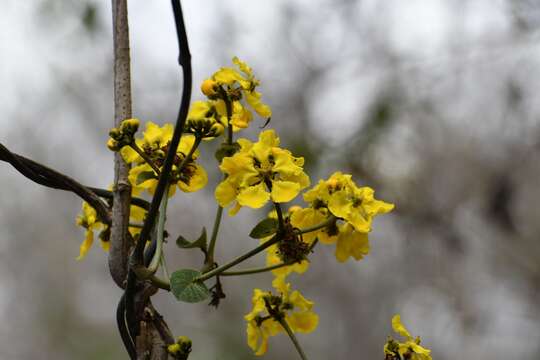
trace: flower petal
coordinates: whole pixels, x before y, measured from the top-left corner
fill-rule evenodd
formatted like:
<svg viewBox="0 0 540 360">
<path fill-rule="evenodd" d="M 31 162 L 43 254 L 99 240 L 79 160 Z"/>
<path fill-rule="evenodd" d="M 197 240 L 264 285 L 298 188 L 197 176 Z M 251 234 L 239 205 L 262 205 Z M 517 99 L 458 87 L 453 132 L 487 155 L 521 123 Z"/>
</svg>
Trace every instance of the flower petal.
<svg viewBox="0 0 540 360">
<path fill-rule="evenodd" d="M 295 198 L 298 194 L 300 190 L 300 184 L 294 182 L 288 181 L 278 181 L 272 181 L 272 191 L 271 195 L 273 200 L 278 203 L 288 202 Z"/>
<path fill-rule="evenodd" d="M 410 334 L 401 322 L 400 316 L 401 315 L 397 314 L 392 318 L 392 327 L 395 332 L 409 339 L 412 338 Z"/>
<path fill-rule="evenodd" d="M 266 190 L 265 186 L 262 182 L 257 185 L 248 187 L 240 191 L 237 197 L 239 204 L 244 206 L 248 206 L 252 208 L 259 208 L 265 205 L 270 198 L 270 194 Z"/>
<path fill-rule="evenodd" d="M 225 207 L 231 203 L 236 197 L 236 187 L 231 184 L 231 182 L 226 179 L 219 184 L 216 188 L 215 192 L 215 196 L 218 203 L 221 207 Z"/>
<path fill-rule="evenodd" d="M 93 239 L 94 235 L 92 230 L 88 229 L 86 232 L 85 236 L 85 240 L 81 243 L 80 248 L 80 253 L 76 260 L 82 260 L 86 255 L 91 247 L 93 243 Z"/>
<path fill-rule="evenodd" d="M 207 173 L 203 167 L 197 164 L 193 164 L 194 170 L 187 184 L 182 181 L 177 182 L 179 188 L 185 192 L 195 192 L 205 187 L 208 181 Z"/>
<path fill-rule="evenodd" d="M 319 320 L 318 315 L 310 311 L 305 311 L 303 312 L 298 312 L 292 314 L 286 318 L 289 325 L 293 331 L 303 333 L 309 333 L 313 331 L 317 328 Z"/>
</svg>

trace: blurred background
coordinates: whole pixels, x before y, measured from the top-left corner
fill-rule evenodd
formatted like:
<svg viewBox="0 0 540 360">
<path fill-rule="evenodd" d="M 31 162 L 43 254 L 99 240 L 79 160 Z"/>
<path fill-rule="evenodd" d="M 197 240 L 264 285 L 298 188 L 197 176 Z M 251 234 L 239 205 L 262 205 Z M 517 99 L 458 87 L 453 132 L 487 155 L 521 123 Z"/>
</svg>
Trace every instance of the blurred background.
<svg viewBox="0 0 540 360">
<path fill-rule="evenodd" d="M 309 273 L 290 276 L 293 286 L 314 302 L 321 321 L 316 333 L 298 336 L 310 359 L 383 359 L 382 347 L 391 331 L 390 318 L 400 312 L 405 325 L 431 349 L 435 360 L 466 359 L 538 359 L 540 351 L 540 314 L 538 304 L 540 285 L 540 186 L 540 98 L 534 95 L 540 83 L 540 4 L 531 0 L 425 0 L 391 1 L 320 0 L 278 1 L 184 1 L 194 72 L 194 100 L 200 99 L 199 82 L 236 55 L 249 63 L 262 83 L 261 92 L 274 111 L 271 125 L 281 136 L 283 145 L 305 158 L 313 183 L 340 169 L 351 173 L 358 184 L 374 187 L 379 198 L 397 204 L 394 213 L 377 219 L 370 237 L 371 253 L 363 260 L 337 264 L 333 247 L 317 246 Z M 1 0 L 0 27 L 0 141 L 11 150 L 41 162 L 90 185 L 106 187 L 112 182 L 112 153 L 104 146 L 113 120 L 111 14 L 110 1 L 78 0 Z M 96 244 L 83 262 L 75 261 L 84 232 L 74 224 L 82 202 L 72 194 L 43 188 L 21 176 L 7 163 L 0 164 L 0 359 L 126 359 L 113 317 L 120 292 L 111 282 L 105 254 Z M 162 124 L 174 121 L 180 97 L 181 80 L 170 4 L 165 1 L 130 1 L 134 116 Z M 256 359 L 246 344 L 244 314 L 251 310 L 252 287 L 271 288 L 271 274 L 223 279 L 227 297 L 217 311 L 205 304 L 180 304 L 167 292 L 156 296 L 154 301 L 176 335 L 189 335 L 195 342 L 191 360 Z M 214 167 L 213 144 L 201 149 L 211 179 L 205 192 L 177 195 L 172 202 L 167 229 L 174 236 L 196 237 L 204 225 L 210 229 L 215 210 L 213 190 L 220 177 Z M 257 245 L 246 233 L 267 212 L 244 209 L 235 218 L 225 217 L 216 252 L 221 263 Z M 171 243 L 166 250 L 170 268 L 198 267 L 203 257 L 195 250 L 180 251 Z M 272 337 L 266 359 L 295 359 L 297 355 L 286 336 Z M 255 139 L 261 119 L 244 136 Z M 264 255 L 244 265 L 263 265 Z"/>
</svg>

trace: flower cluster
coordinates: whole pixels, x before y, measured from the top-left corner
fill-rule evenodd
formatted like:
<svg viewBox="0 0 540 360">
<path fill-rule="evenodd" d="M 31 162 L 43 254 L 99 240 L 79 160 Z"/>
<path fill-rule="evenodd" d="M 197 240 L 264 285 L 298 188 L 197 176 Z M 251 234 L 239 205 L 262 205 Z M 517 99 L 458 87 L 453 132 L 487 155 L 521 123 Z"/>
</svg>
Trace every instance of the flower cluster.
<svg viewBox="0 0 540 360">
<path fill-rule="evenodd" d="M 129 179 L 133 189 L 133 194 L 137 195 L 146 189 L 152 195 L 156 189 L 160 170 L 163 165 L 172 138 L 173 126 L 169 123 L 161 127 L 152 122 L 148 122 L 142 138 L 137 138 L 133 147 L 126 146 L 121 149 L 121 153 L 125 161 L 136 165 L 129 171 Z M 170 181 L 171 185 L 176 184 L 183 192 L 194 192 L 203 188 L 207 183 L 207 174 L 203 167 L 196 162 L 199 152 L 196 148 L 198 144 L 198 140 L 193 134 L 183 135 L 176 151 Z M 169 197 L 175 194 L 175 186 L 169 186 Z"/>
<path fill-rule="evenodd" d="M 351 176 L 337 171 L 327 180 L 320 180 L 318 184 L 304 194 L 304 199 L 310 206 L 292 213 L 291 222 L 295 227 L 304 228 L 316 225 L 333 216 L 336 220 L 319 230 L 303 236 L 309 240 L 317 237 L 322 244 L 336 244 L 336 259 L 342 263 L 350 257 L 359 260 L 369 252 L 368 234 L 371 230 L 372 220 L 377 215 L 387 213 L 393 209 L 395 205 L 378 200 L 374 198 L 374 190 L 368 187 L 358 187 L 352 180 Z"/>
<path fill-rule="evenodd" d="M 131 145 L 134 141 L 134 135 L 137 131 L 139 127 L 140 123 L 138 119 L 125 119 L 121 124 L 119 128 L 112 128 L 109 133 L 110 138 L 107 143 L 108 148 L 112 151 L 119 151 L 123 147 L 127 145 Z"/>
<path fill-rule="evenodd" d="M 304 162 L 303 158 L 292 156 L 291 152 L 279 147 L 279 139 L 273 130 L 268 130 L 261 132 L 258 142 L 253 143 L 246 139 L 238 139 L 241 149 L 231 157 L 225 157 L 220 166 L 221 171 L 228 176 L 219 184 L 215 192 L 216 198 L 220 206 L 224 207 L 235 201 L 237 201 L 230 212 L 231 215 L 236 214 L 243 205 L 253 208 L 259 208 L 266 204 L 270 199 L 275 203 L 289 202 L 295 198 L 301 190 L 309 186 L 309 178 L 304 172 L 302 167 Z"/>
<path fill-rule="evenodd" d="M 99 230 L 99 237 L 101 245 L 104 251 L 109 251 L 110 244 L 109 239 L 110 235 L 110 231 L 109 227 L 98 220 L 96 210 L 86 202 L 83 202 L 82 207 L 82 213 L 77 216 L 76 220 L 76 224 L 86 229 L 84 242 L 81 242 L 79 255 L 76 260 L 82 260 L 86 255 L 92 246 L 94 239 L 94 231 Z M 146 214 L 145 210 L 139 207 L 132 205 L 130 211 L 130 221 L 133 223 L 138 222 L 142 222 Z M 130 225 L 129 230 L 130 234 L 135 237 L 140 233 L 141 229 L 139 227 L 131 226 Z"/>
<path fill-rule="evenodd" d="M 270 118 L 272 113 L 270 107 L 261 101 L 262 94 L 255 89 L 260 85 L 259 80 L 255 78 L 251 68 L 244 62 L 235 57 L 232 62 L 238 67 L 239 71 L 233 68 L 227 67 L 223 67 L 202 83 L 201 91 L 209 98 L 208 107 L 215 110 L 213 111 L 223 124 L 228 125 L 227 119 L 230 114 L 230 121 L 235 131 L 240 129 L 247 128 L 252 120 L 253 116 L 252 112 L 241 102 L 242 98 L 260 116 L 264 118 Z"/>
<path fill-rule="evenodd" d="M 208 182 L 206 170 L 197 162 L 201 140 L 211 140 L 226 134 L 226 138 L 216 153 L 223 179 L 215 189 L 215 197 L 219 206 L 210 245 L 206 244 L 206 233 L 197 241 L 178 245 L 185 248 L 200 247 L 205 255 L 204 270 L 202 274 L 190 269 L 179 270 L 177 281 L 170 280 L 171 289 L 178 299 L 189 302 L 202 301 L 210 292 L 203 282 L 223 272 L 239 262 L 217 266 L 213 253 L 223 208 L 230 206 L 229 215 L 235 215 L 243 207 L 258 209 L 271 202 L 275 209 L 250 236 L 261 240 L 259 247 L 239 259 L 243 259 L 266 250 L 266 267 L 236 272 L 236 275 L 272 271 L 274 292 L 254 289 L 252 300 L 253 308 L 245 317 L 247 324 L 247 344 L 260 356 L 267 351 L 269 337 L 285 332 L 296 342 L 293 333 L 309 333 L 317 328 L 319 317 L 312 311 L 313 302 L 305 299 L 298 290 L 292 291 L 287 278 L 293 272 L 303 275 L 309 267 L 308 256 L 317 244 L 335 244 L 335 256 L 340 263 L 352 258 L 359 260 L 369 253 L 368 236 L 375 216 L 390 212 L 395 206 L 376 199 L 372 188 L 356 186 L 351 175 L 335 172 L 326 180 L 321 180 L 303 194 L 306 207 L 292 206 L 285 213 L 280 206 L 294 200 L 299 194 L 310 186 L 310 179 L 304 171 L 304 158 L 295 156 L 287 149 L 280 147 L 280 140 L 274 130 L 261 131 L 256 143 L 244 138 L 233 141 L 233 132 L 247 128 L 253 119 L 253 111 L 268 121 L 272 114 L 270 107 L 262 102 L 262 94 L 256 90 L 260 84 L 247 64 L 235 57 L 233 61 L 237 68 L 223 67 L 202 83 L 201 90 L 207 99 L 193 102 L 189 110 L 180 143 L 176 149 L 170 149 L 174 130 L 171 124 L 160 126 L 148 121 L 141 137 L 135 137 L 139 124 L 137 119 L 129 119 L 110 131 L 109 149 L 120 152 L 124 160 L 132 165 L 128 175 L 134 196 L 144 191 L 154 195 L 167 153 L 172 150 L 175 154 L 171 173 L 167 174 L 169 182 L 169 196 L 175 194 L 176 186 L 183 192 L 193 192 L 202 189 Z M 431 360 L 428 350 L 421 347 L 419 339 L 413 340 L 400 322 L 398 315 L 393 320 L 394 329 L 408 339 L 404 344 L 390 338 L 385 347 L 386 360 Z M 86 229 L 86 238 L 81 247 L 81 259 L 86 253 L 93 242 L 93 231 L 102 230 L 100 236 L 104 248 L 108 247 L 108 228 L 97 220 L 95 210 L 84 202 L 82 214 L 76 222 Z M 190 351 L 191 342 L 181 338 L 168 346 L 168 352 L 176 356 Z M 131 206 L 131 220 L 141 222 L 145 215 L 144 210 Z M 213 290 L 218 302 L 225 296 L 218 276 Z M 199 273 L 196 277 L 186 282 L 186 274 Z M 130 227 L 130 232 L 135 236 L 140 229 Z"/>
<path fill-rule="evenodd" d="M 277 277 L 273 284 L 279 295 L 273 295 L 272 292 L 266 292 L 259 289 L 254 289 L 252 300 L 253 310 L 244 316 L 247 323 L 247 341 L 249 346 L 255 351 L 255 355 L 262 355 L 267 351 L 268 345 L 268 338 L 285 331 L 283 321 L 294 332 L 309 333 L 316 329 L 319 320 L 318 315 L 312 311 L 313 303 L 303 297 L 301 293 L 296 290 L 291 292 L 290 288 L 290 284 L 285 282 L 283 277 Z"/>
<path fill-rule="evenodd" d="M 430 350 L 421 346 L 421 339 L 418 337 L 414 339 L 413 338 L 405 327 L 401 323 L 400 315 L 395 315 L 392 319 L 392 327 L 395 332 L 406 338 L 405 342 L 397 341 L 390 337 L 384 347 L 385 360 L 400 360 L 404 359 L 417 360 L 432 360 L 431 354 Z"/>
<path fill-rule="evenodd" d="M 187 118 L 186 123 L 185 132 L 190 133 L 205 139 L 212 139 L 221 135 L 224 133 L 226 122 L 226 114 L 220 114 L 212 101 L 199 101 L 194 102 L 191 106 Z"/>
</svg>

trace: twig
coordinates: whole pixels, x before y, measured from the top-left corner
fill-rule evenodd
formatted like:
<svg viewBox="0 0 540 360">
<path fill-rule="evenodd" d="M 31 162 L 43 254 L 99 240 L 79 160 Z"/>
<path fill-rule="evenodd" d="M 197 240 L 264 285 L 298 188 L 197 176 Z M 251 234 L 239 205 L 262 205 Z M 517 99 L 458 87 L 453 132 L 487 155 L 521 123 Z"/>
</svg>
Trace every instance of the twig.
<svg viewBox="0 0 540 360">
<path fill-rule="evenodd" d="M 33 181 L 41 185 L 57 189 L 70 191 L 80 196 L 85 201 L 89 203 L 96 211 L 100 220 L 107 224 L 111 224 L 111 216 L 107 207 L 92 190 L 79 183 L 73 179 L 65 175 L 34 161 L 12 152 L 0 143 L 0 160 L 8 162 L 23 175 Z"/>
<path fill-rule="evenodd" d="M 267 248 L 280 241 L 282 239 L 276 235 L 271 239 L 262 244 L 248 252 L 240 256 L 228 263 L 205 273 L 193 280 L 202 282 L 207 280 L 214 276 L 218 275 L 235 265 L 246 260 L 247 259 L 261 252 Z"/>
</svg>

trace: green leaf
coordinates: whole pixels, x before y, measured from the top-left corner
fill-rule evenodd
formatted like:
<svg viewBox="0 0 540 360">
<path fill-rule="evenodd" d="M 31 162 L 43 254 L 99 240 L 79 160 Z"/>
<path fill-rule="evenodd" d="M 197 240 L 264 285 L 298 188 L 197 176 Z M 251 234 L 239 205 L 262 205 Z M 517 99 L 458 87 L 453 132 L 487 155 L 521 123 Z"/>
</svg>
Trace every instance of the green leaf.
<svg viewBox="0 0 540 360">
<path fill-rule="evenodd" d="M 251 231 L 249 235 L 252 238 L 259 239 L 267 237 L 276 233 L 278 229 L 278 220 L 271 218 L 266 218 L 258 223 Z"/>
<path fill-rule="evenodd" d="M 170 278 L 171 290 L 175 297 L 180 301 L 191 303 L 197 303 L 205 300 L 210 296 L 210 292 L 204 283 L 199 281 L 194 281 L 197 277 L 201 275 L 201 272 L 191 269 L 181 269 L 172 273 Z"/>
<path fill-rule="evenodd" d="M 207 248 L 207 235 L 205 227 L 203 227 L 201 234 L 197 240 L 191 242 L 186 239 L 181 235 L 177 238 L 176 243 L 178 247 L 187 249 L 190 248 L 199 248 L 205 252 L 206 252 Z"/>
<path fill-rule="evenodd" d="M 144 182 L 150 179 L 157 179 L 157 177 L 153 171 L 146 171 L 139 173 L 136 180 L 136 184 L 139 185 Z"/>
</svg>

